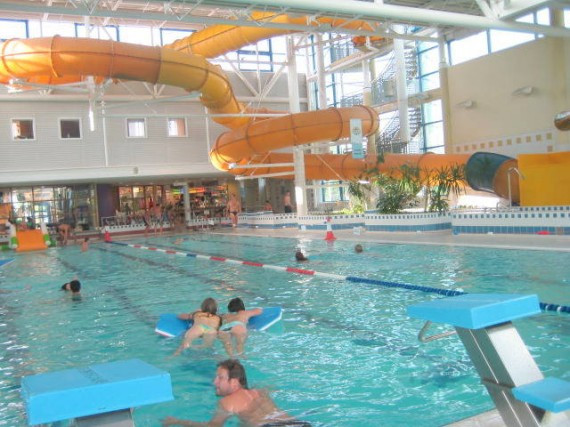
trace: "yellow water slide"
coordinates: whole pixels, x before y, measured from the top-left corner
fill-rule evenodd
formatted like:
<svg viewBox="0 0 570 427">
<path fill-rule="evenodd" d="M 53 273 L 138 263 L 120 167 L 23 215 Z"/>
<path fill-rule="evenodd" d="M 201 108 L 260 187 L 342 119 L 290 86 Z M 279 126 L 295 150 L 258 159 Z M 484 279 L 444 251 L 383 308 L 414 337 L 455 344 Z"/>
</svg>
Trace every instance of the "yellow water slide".
<svg viewBox="0 0 570 427">
<path fill-rule="evenodd" d="M 361 106 L 305 112 L 268 119 L 255 119 L 237 115 L 243 113 L 254 113 L 261 110 L 249 108 L 237 101 L 227 77 L 220 67 L 209 63 L 204 57 L 213 57 L 265 38 L 290 32 L 262 27 L 243 27 L 219 25 L 198 32 L 167 47 L 153 47 L 103 40 L 59 37 L 9 40 L 0 45 L 0 83 L 25 85 L 27 81 L 54 85 L 82 80 L 87 76 L 93 76 L 97 79 L 113 79 L 138 81 L 176 86 L 201 93 L 201 100 L 212 114 L 236 115 L 232 117 L 214 117 L 215 121 L 231 129 L 219 137 L 210 155 L 213 165 L 221 170 L 237 174 L 259 174 L 271 172 L 292 171 L 292 169 L 246 169 L 248 164 L 292 162 L 292 154 L 272 153 L 282 148 L 349 137 L 350 131 L 349 122 L 351 118 L 361 118 L 364 136 L 375 133 L 378 126 L 378 115 L 373 109 Z M 305 157 L 307 179 L 352 179 L 362 176 L 362 172 L 377 164 L 372 155 L 363 160 L 354 160 L 351 155 L 309 154 Z M 388 155 L 378 169 L 387 172 L 395 172 L 402 164 L 411 164 L 427 169 L 466 163 L 469 156 L 439 155 Z M 260 13 L 254 19 L 278 22 L 308 23 L 307 18 L 292 18 L 282 15 Z M 323 17 L 317 19 L 332 26 L 367 29 L 364 23 Z M 519 195 L 513 194 L 514 201 Z"/>
</svg>

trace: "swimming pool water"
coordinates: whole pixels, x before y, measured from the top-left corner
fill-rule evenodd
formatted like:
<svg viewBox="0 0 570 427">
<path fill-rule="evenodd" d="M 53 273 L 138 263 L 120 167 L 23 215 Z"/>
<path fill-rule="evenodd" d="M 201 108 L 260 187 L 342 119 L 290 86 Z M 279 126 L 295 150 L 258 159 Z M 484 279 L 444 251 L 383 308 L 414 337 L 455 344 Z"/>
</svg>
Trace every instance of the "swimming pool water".
<svg viewBox="0 0 570 427">
<path fill-rule="evenodd" d="M 283 321 L 268 332 L 251 333 L 244 362 L 251 386 L 268 388 L 279 405 L 291 414 L 320 426 L 407 426 L 414 420 L 424 426 L 439 426 L 494 407 L 457 336 L 421 345 L 416 339 L 423 322 L 406 317 L 406 306 L 441 296 L 419 292 L 300 275 L 184 257 L 101 243 L 91 245 L 89 252 L 81 253 L 78 247 L 51 249 L 41 253 L 15 255 L 16 261 L 0 269 L 0 425 L 15 426 L 25 425 L 24 407 L 18 391 L 21 376 L 137 357 L 171 373 L 175 401 L 138 408 L 134 414 L 137 426 L 157 426 L 166 414 L 205 422 L 217 404 L 212 383 L 216 362 L 227 358 L 219 342 L 214 349 L 190 350 L 178 358 L 168 358 L 179 342 L 159 337 L 153 330 L 160 313 L 192 311 L 209 295 L 217 299 L 223 308 L 232 297 L 241 296 L 249 307 L 281 305 L 284 310 Z M 474 292 L 537 293 L 541 301 L 570 306 L 570 253 L 460 248 L 436 246 L 365 244 L 365 253 L 355 255 L 352 243 L 246 237 L 217 234 L 193 234 L 180 241 L 173 237 L 134 239 L 130 242 L 271 264 L 294 266 L 294 247 L 303 247 L 311 260 L 301 267 L 324 272 Z M 544 374 L 569 379 L 567 349 L 570 344 L 570 315 L 545 313 L 515 323 Z M 58 288 L 77 274 L 83 285 L 81 301 L 75 301 Z"/>
</svg>

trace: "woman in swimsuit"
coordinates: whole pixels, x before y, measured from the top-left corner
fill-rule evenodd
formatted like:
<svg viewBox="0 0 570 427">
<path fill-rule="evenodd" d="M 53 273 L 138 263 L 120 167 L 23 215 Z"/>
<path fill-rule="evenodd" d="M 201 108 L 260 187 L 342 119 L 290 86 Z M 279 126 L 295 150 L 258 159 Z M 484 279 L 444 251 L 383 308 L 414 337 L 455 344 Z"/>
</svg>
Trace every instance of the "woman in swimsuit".
<svg viewBox="0 0 570 427">
<path fill-rule="evenodd" d="M 200 310 L 190 313 L 181 314 L 177 316 L 181 320 L 193 320 L 193 325 L 185 334 L 181 344 L 173 356 L 178 356 L 184 349 L 189 348 L 194 340 L 201 337 L 203 338 L 203 344 L 199 346 L 194 346 L 194 348 L 200 348 L 211 347 L 217 335 L 218 330 L 222 322 L 221 317 L 217 315 L 217 302 L 212 298 L 207 298 L 202 302 Z"/>
<path fill-rule="evenodd" d="M 246 310 L 243 301 L 239 298 L 234 298 L 229 302 L 228 307 L 229 313 L 222 316 L 223 325 L 221 327 L 218 335 L 224 346 L 229 356 L 232 357 L 234 353 L 234 350 L 232 341 L 235 341 L 235 349 L 237 355 L 243 354 L 245 342 L 247 338 L 247 324 L 250 318 L 261 314 L 263 310 L 258 308 L 250 310 Z"/>
</svg>

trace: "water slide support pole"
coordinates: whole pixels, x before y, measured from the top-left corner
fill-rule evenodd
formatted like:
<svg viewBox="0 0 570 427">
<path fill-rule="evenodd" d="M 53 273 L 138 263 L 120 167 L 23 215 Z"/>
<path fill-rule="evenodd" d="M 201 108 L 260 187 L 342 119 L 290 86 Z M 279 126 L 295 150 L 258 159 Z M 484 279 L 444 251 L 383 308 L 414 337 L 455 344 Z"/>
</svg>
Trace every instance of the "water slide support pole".
<svg viewBox="0 0 570 427">
<path fill-rule="evenodd" d="M 448 73 L 448 65 L 446 50 L 446 45 L 443 33 L 439 32 L 438 45 L 440 59 L 439 66 L 442 110 L 443 123 L 444 141 L 445 153 L 453 153 L 451 136 L 452 134 L 451 121 L 451 114 L 449 98 Z"/>
<path fill-rule="evenodd" d="M 393 43 L 395 55 L 395 68 L 396 66 L 395 76 L 397 91 L 397 102 L 399 114 L 400 136 L 400 142 L 409 144 L 410 140 L 408 106 L 408 97 L 406 83 L 406 70 L 404 46 L 403 40 L 395 39 Z"/>
<path fill-rule="evenodd" d="M 324 60 L 323 41 L 321 33 L 317 33 L 315 36 L 317 42 L 316 45 L 316 74 L 317 78 L 316 82 L 317 86 L 317 92 L 318 96 L 316 109 L 327 109 L 326 84 L 326 80 Z M 319 188 L 313 188 L 313 200 L 317 203 L 321 202 Z M 312 152 L 320 153 L 324 153 L 328 151 L 327 149 L 312 149 Z"/>
<path fill-rule="evenodd" d="M 306 196 L 306 188 L 304 156 L 304 150 L 300 147 L 293 147 L 293 154 L 295 177 L 295 201 L 298 215 L 307 215 Z M 290 98 L 289 106 L 292 114 L 300 112 L 298 79 L 294 36 L 288 36 L 287 41 L 288 82 Z"/>
</svg>

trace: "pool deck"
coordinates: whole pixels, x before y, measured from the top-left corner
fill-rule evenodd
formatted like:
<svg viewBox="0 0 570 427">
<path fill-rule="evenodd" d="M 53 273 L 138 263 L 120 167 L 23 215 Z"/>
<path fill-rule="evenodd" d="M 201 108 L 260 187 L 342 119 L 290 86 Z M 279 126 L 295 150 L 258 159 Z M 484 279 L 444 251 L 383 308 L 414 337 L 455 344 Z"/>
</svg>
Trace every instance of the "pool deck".
<svg viewBox="0 0 570 427">
<path fill-rule="evenodd" d="M 449 231 L 419 232 L 414 233 L 398 232 L 371 232 L 365 231 L 356 236 L 352 230 L 335 230 L 334 235 L 338 240 L 359 243 L 370 242 L 384 244 L 410 244 L 478 247 L 551 251 L 561 251 L 570 252 L 570 236 L 544 235 L 483 234 L 464 234 L 454 235 Z M 248 236 L 273 237 L 319 240 L 324 239 L 326 232 L 321 230 L 310 230 L 304 231 L 289 228 L 281 229 L 250 229 L 237 227 L 237 229 L 215 229 L 209 232 Z"/>
</svg>

